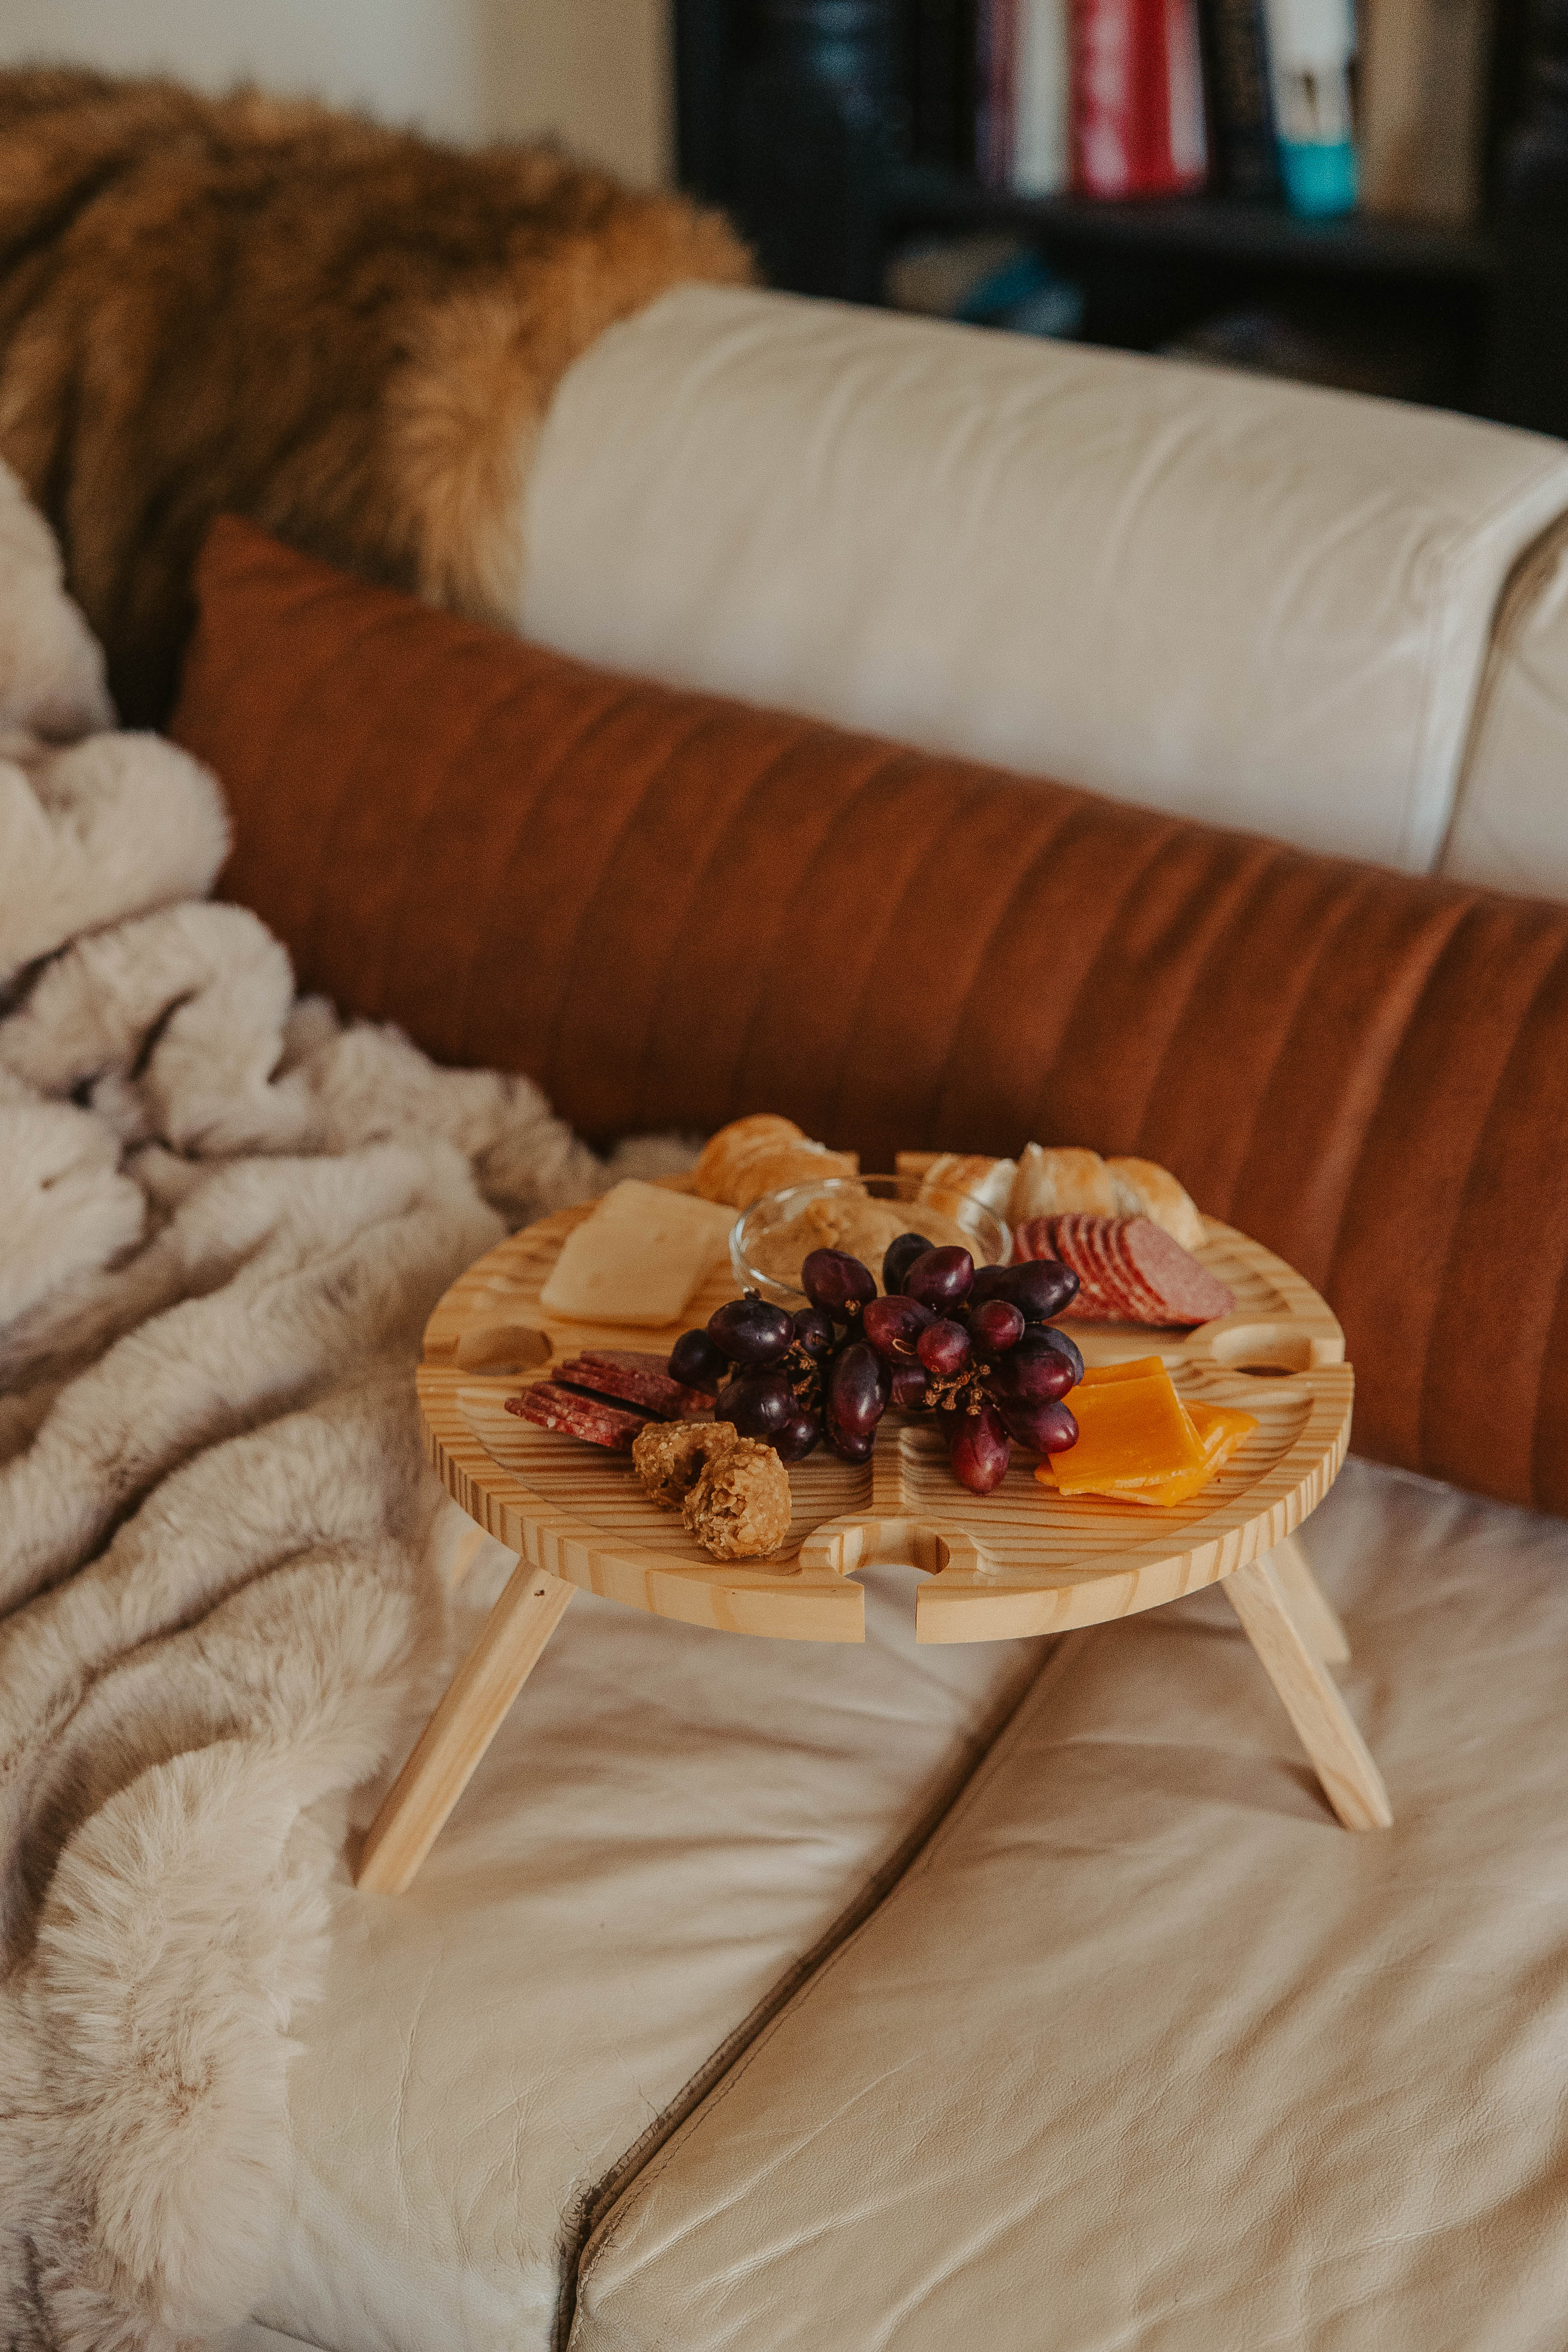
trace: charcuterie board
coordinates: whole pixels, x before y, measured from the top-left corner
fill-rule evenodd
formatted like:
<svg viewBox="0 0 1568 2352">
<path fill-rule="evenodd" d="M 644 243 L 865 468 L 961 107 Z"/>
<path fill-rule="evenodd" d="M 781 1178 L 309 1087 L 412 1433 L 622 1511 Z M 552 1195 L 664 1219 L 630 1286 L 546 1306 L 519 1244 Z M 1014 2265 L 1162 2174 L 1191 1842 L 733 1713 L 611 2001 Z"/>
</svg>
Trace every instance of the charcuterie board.
<svg viewBox="0 0 1568 2352">
<path fill-rule="evenodd" d="M 790 1470 L 794 1518 L 785 1542 L 763 1561 L 718 1561 L 646 1496 L 628 1460 L 508 1414 L 503 1402 L 562 1357 L 600 1346 L 662 1351 L 740 1289 L 727 1267 L 719 1269 L 668 1332 L 551 1317 L 539 1297 L 567 1234 L 591 1210 L 563 1210 L 502 1242 L 452 1285 L 428 1322 L 416 1384 L 430 1459 L 468 1517 L 519 1556 L 520 1568 L 497 1610 L 512 1630 L 504 1659 L 490 1659 L 489 1724 L 465 1680 L 486 1681 L 483 1641 L 433 1723 L 371 1832 L 359 1874 L 361 1885 L 405 1885 L 575 1587 L 634 1608 L 731 1633 L 851 1643 L 864 1639 L 864 1601 L 855 1570 L 885 1560 L 926 1570 L 916 1601 L 916 1641 L 939 1643 L 1047 1634 L 1134 1613 L 1226 1578 L 1244 1623 L 1292 1714 L 1342 1819 L 1366 1827 L 1389 1818 L 1380 1780 L 1321 1666 L 1339 1628 L 1288 1539 L 1329 1490 L 1347 1449 L 1354 1388 L 1339 1325 L 1326 1304 L 1288 1265 L 1245 1235 L 1210 1220 L 1201 1257 L 1235 1294 L 1233 1312 L 1188 1332 L 1062 1319 L 1091 1365 L 1159 1353 L 1185 1399 L 1245 1407 L 1258 1426 L 1201 1496 L 1167 1510 L 1053 1493 L 1033 1478 L 1033 1456 L 1018 1455 L 996 1491 L 980 1498 L 957 1484 L 929 1423 L 889 1411 L 869 1464 L 852 1466 L 820 1450 Z M 1326 1708 L 1331 1720 L 1319 1739 L 1307 1728 Z M 451 1751 L 442 1789 L 434 1750 Z"/>
<path fill-rule="evenodd" d="M 733 1633 L 810 1640 L 863 1640 L 865 1606 L 853 1570 L 878 1559 L 908 1562 L 930 1572 L 916 1599 L 916 1641 L 955 1642 L 1043 1634 L 1138 1612 L 1219 1579 L 1287 1537 L 1322 1498 L 1344 1458 L 1354 1389 L 1339 1325 L 1322 1300 L 1284 1262 L 1233 1230 L 1214 1223 L 1204 1260 L 1236 1293 L 1235 1312 L 1189 1333 L 1062 1319 L 1091 1364 L 1160 1353 L 1184 1397 L 1244 1406 L 1260 1424 L 1228 1467 L 1194 1502 L 1168 1510 L 1047 1495 L 1021 1454 L 994 1495 L 977 1498 L 952 1478 L 941 1443 L 920 1416 L 886 1415 L 870 1464 L 854 1467 L 820 1450 L 790 1471 L 795 1517 L 784 1546 L 763 1563 L 717 1562 L 645 1496 L 628 1461 L 506 1413 L 503 1400 L 557 1358 L 596 1346 L 662 1349 L 739 1289 L 728 1267 L 716 1274 L 668 1333 L 550 1318 L 538 1297 L 565 1236 L 588 1211 L 573 1209 L 546 1219 L 500 1244 L 453 1285 L 428 1323 L 417 1387 L 432 1462 L 464 1511 L 506 1545 L 551 1574 L 636 1608 Z"/>
</svg>

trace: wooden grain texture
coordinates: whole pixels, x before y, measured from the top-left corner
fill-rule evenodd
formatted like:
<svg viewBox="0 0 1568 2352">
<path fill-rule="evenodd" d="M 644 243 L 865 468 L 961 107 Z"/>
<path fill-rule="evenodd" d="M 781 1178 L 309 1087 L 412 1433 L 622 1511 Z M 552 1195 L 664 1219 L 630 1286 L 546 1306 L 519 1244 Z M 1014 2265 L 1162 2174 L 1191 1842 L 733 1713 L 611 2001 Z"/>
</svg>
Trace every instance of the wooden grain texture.
<svg viewBox="0 0 1568 2352">
<path fill-rule="evenodd" d="M 376 1815 L 367 1834 L 355 1874 L 356 1885 L 368 1892 L 401 1893 L 409 1885 L 574 1595 L 574 1588 L 520 1559 L 471 1651 L 451 1683 Z"/>
<path fill-rule="evenodd" d="M 1352 1650 L 1343 1626 L 1320 1586 L 1298 1538 L 1289 1536 L 1268 1555 L 1299 1629 L 1318 1657 L 1329 1664 L 1348 1663 Z"/>
<path fill-rule="evenodd" d="M 535 1567 L 631 1606 L 722 1630 L 803 1640 L 863 1640 L 863 1600 L 853 1571 L 876 1560 L 907 1561 L 929 1571 L 916 1599 L 916 1640 L 937 1643 L 1047 1633 L 1135 1612 L 1222 1578 L 1286 1538 L 1322 1497 L 1344 1457 L 1354 1388 L 1339 1326 L 1324 1303 L 1287 1265 L 1233 1230 L 1211 1222 L 1204 1257 L 1237 1296 L 1233 1313 L 1189 1333 L 1110 1324 L 1071 1326 L 1089 1362 L 1160 1353 L 1184 1395 L 1248 1410 L 1260 1425 L 1211 1486 L 1189 1504 L 1157 1512 L 1106 1499 L 1047 1496 L 1021 1454 L 994 1495 L 976 1499 L 952 1480 L 938 1434 L 918 1416 L 887 1415 L 870 1465 L 856 1469 L 820 1451 L 790 1472 L 795 1516 L 786 1543 L 763 1562 L 716 1562 L 645 1497 L 628 1462 L 505 1413 L 504 1398 L 545 1368 L 544 1345 L 559 1357 L 595 1345 L 661 1350 L 739 1289 L 727 1266 L 718 1269 L 677 1324 L 659 1333 L 547 1315 L 538 1297 L 564 1238 L 588 1209 L 552 1216 L 500 1244 L 455 1283 L 431 1317 L 418 1386 L 431 1457 L 450 1492 L 477 1522 Z"/>
<path fill-rule="evenodd" d="M 1284 1706 L 1338 1818 L 1348 1828 L 1358 1831 L 1390 1827 L 1394 1816 L 1380 1772 L 1325 1667 L 1306 1641 L 1292 1613 L 1277 1570 L 1269 1559 L 1258 1558 L 1230 1577 L 1226 1590 L 1237 1614 Z"/>
</svg>

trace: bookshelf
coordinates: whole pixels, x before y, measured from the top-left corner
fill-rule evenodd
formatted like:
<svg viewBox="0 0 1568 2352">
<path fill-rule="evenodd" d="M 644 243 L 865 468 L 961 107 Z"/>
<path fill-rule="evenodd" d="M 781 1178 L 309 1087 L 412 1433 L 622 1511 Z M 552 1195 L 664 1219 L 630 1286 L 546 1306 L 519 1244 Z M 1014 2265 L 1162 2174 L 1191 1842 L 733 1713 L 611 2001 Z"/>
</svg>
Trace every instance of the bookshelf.
<svg viewBox="0 0 1568 2352">
<path fill-rule="evenodd" d="M 1068 195 L 1032 198 L 990 189 L 960 170 L 911 160 L 903 77 L 910 0 L 676 0 L 678 137 L 683 183 L 732 210 L 756 243 L 772 282 L 799 291 L 879 302 L 888 257 L 913 237 L 1006 231 L 1083 289 L 1083 340 L 1127 349 L 1170 349 L 1214 316 L 1279 307 L 1331 356 L 1321 378 L 1568 433 L 1568 0 L 1500 0 L 1488 84 L 1487 204 L 1478 225 L 1453 227 L 1361 214 L 1329 221 L 1301 221 L 1278 205 L 1209 194 L 1106 202 Z"/>
</svg>

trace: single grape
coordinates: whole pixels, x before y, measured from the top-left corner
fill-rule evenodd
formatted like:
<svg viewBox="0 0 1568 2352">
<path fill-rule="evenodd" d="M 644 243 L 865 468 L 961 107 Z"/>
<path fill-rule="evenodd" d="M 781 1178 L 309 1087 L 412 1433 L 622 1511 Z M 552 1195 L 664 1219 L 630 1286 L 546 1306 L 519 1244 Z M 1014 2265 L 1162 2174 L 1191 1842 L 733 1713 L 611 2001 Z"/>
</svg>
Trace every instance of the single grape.
<svg viewBox="0 0 1568 2352">
<path fill-rule="evenodd" d="M 1011 1400 L 1031 1402 L 1060 1399 L 1075 1385 L 1071 1362 L 1064 1351 L 1050 1344 L 1051 1335 L 1033 1330 L 994 1364 L 987 1378 L 988 1387 L 998 1402 Z"/>
<path fill-rule="evenodd" d="M 1012 1439 L 1042 1454 L 1055 1454 L 1070 1448 L 1077 1442 L 1079 1432 L 1075 1417 L 1065 1403 L 1043 1400 L 1027 1402 L 1010 1400 L 1000 1407 L 1002 1420 Z"/>
<path fill-rule="evenodd" d="M 826 1248 L 814 1251 L 805 1257 L 801 1269 L 801 1283 L 812 1305 L 842 1322 L 851 1319 L 851 1306 L 865 1304 L 877 1295 L 877 1285 L 868 1269 L 861 1262 L 845 1253 Z"/>
<path fill-rule="evenodd" d="M 780 1374 L 747 1370 L 730 1381 L 718 1394 L 714 1407 L 715 1420 L 731 1423 L 739 1435 L 771 1440 L 793 1416 L 796 1407 L 788 1381 Z"/>
<path fill-rule="evenodd" d="M 889 1245 L 882 1263 L 882 1283 L 884 1291 L 890 1297 L 902 1291 L 904 1276 L 914 1260 L 931 1249 L 932 1245 L 927 1237 L 914 1233 L 907 1233 L 896 1237 Z"/>
<path fill-rule="evenodd" d="M 926 1371 L 919 1362 L 898 1361 L 891 1366 L 889 1377 L 889 1403 L 905 1411 L 919 1410 L 925 1405 L 928 1387 Z"/>
<path fill-rule="evenodd" d="M 995 1299 L 1009 1297 L 1007 1286 L 1015 1268 L 996 1265 L 989 1265 L 977 1268 L 966 1304 L 973 1309 Z"/>
<path fill-rule="evenodd" d="M 830 1418 L 824 1424 L 824 1438 L 830 1450 L 842 1459 L 854 1464 L 861 1464 L 870 1459 L 874 1449 L 875 1431 L 858 1437 L 838 1431 Z"/>
<path fill-rule="evenodd" d="M 985 1357 L 995 1357 L 1012 1349 L 1022 1337 L 1026 1328 L 1022 1311 L 1009 1301 L 994 1297 L 984 1302 L 971 1314 L 970 1330 L 976 1346 Z"/>
<path fill-rule="evenodd" d="M 952 1377 L 963 1370 L 969 1360 L 972 1351 L 970 1335 L 961 1325 L 948 1318 L 930 1323 L 920 1335 L 916 1349 L 921 1364 L 931 1372 L 942 1377 Z"/>
<path fill-rule="evenodd" d="M 795 1411 L 770 1440 L 781 1461 L 787 1465 L 803 1460 L 816 1447 L 821 1436 L 820 1423 L 815 1416 L 803 1411 Z"/>
<path fill-rule="evenodd" d="M 735 1364 L 754 1367 L 770 1363 L 783 1354 L 794 1338 L 793 1318 L 782 1308 L 752 1295 L 723 1304 L 710 1318 L 705 1330 L 715 1346 Z"/>
<path fill-rule="evenodd" d="M 890 1386 L 888 1369 L 875 1349 L 864 1341 L 855 1341 L 843 1349 L 834 1360 L 828 1380 L 826 1413 L 830 1435 L 870 1436 L 887 1406 Z"/>
<path fill-rule="evenodd" d="M 817 1307 L 808 1307 L 796 1313 L 793 1318 L 795 1341 L 813 1361 L 820 1362 L 829 1356 L 836 1343 L 832 1318 Z"/>
<path fill-rule="evenodd" d="M 920 1337 L 932 1320 L 931 1310 L 912 1298 L 895 1295 L 870 1299 L 863 1309 L 862 1323 L 866 1339 L 889 1361 L 911 1359 Z"/>
<path fill-rule="evenodd" d="M 1073 1384 L 1077 1385 L 1084 1377 L 1084 1360 L 1077 1344 L 1068 1333 L 1056 1326 L 1037 1327 L 1033 1336 L 1042 1339 L 1066 1355 L 1073 1369 Z"/>
<path fill-rule="evenodd" d="M 729 1360 L 705 1330 L 694 1329 L 682 1334 L 671 1350 L 667 1368 L 670 1377 L 685 1386 L 711 1393 L 728 1378 L 731 1368 Z"/>
<path fill-rule="evenodd" d="M 941 1315 L 967 1299 L 972 1289 L 975 1272 L 972 1255 L 963 1247 L 946 1246 L 929 1250 L 914 1260 L 904 1275 L 904 1292 Z"/>
<path fill-rule="evenodd" d="M 984 1405 L 977 1413 L 963 1415 L 950 1443 L 950 1462 L 956 1478 L 972 1492 L 982 1495 L 991 1493 L 1005 1475 L 1010 1460 L 1010 1444 L 1001 1419 L 994 1405 Z"/>
<path fill-rule="evenodd" d="M 1056 1258 L 1028 1260 L 1007 1270 L 1007 1284 L 1002 1295 L 1019 1307 L 1028 1324 L 1043 1323 L 1067 1309 L 1079 1288 L 1078 1276 Z"/>
</svg>

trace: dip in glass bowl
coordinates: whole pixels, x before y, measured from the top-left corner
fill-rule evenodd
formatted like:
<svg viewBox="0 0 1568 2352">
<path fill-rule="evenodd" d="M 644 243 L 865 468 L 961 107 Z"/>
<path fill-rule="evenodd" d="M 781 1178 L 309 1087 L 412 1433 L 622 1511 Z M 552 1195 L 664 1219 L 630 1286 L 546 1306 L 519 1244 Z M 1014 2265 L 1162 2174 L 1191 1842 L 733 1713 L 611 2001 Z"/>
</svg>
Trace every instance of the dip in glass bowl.
<svg viewBox="0 0 1568 2352">
<path fill-rule="evenodd" d="M 869 1175 L 824 1180 L 762 1195 L 738 1220 L 731 1236 L 731 1259 L 739 1283 L 795 1311 L 807 1303 L 800 1283 L 800 1265 L 814 1249 L 834 1248 L 862 1260 L 881 1286 L 881 1260 L 891 1241 L 907 1231 L 921 1234 L 935 1246 L 959 1245 L 969 1250 L 977 1267 L 1010 1263 L 1011 1237 L 1009 1227 L 981 1202 L 968 1195 L 948 1191 L 920 1202 L 920 1180 L 914 1176 Z"/>
</svg>

